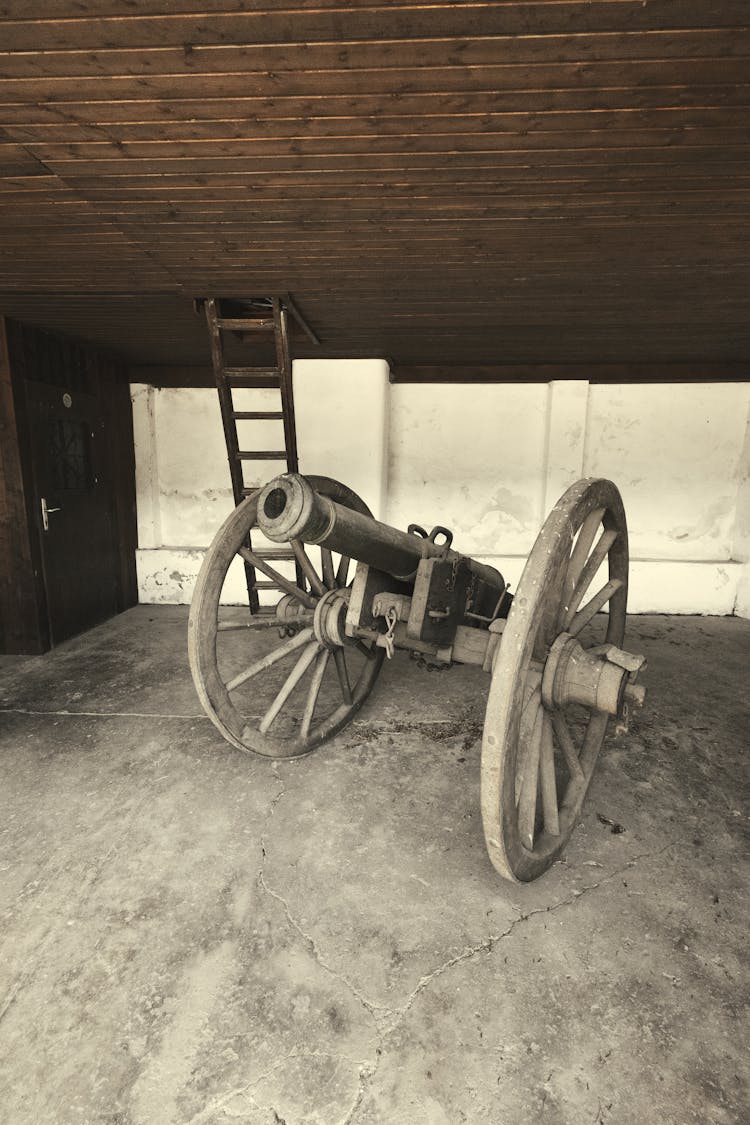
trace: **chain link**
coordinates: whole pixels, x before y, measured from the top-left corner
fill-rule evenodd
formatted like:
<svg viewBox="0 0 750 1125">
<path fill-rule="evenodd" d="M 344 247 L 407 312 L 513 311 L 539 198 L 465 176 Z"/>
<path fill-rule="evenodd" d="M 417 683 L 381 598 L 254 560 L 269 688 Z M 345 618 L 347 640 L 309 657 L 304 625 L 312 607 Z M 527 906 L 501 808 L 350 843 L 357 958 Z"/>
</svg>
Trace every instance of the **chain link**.
<svg viewBox="0 0 750 1125">
<path fill-rule="evenodd" d="M 384 635 L 384 645 L 387 659 L 392 659 L 395 647 L 394 638 L 395 627 L 399 619 L 398 613 L 395 607 L 391 606 L 386 611 L 385 618 L 387 629 Z"/>
</svg>

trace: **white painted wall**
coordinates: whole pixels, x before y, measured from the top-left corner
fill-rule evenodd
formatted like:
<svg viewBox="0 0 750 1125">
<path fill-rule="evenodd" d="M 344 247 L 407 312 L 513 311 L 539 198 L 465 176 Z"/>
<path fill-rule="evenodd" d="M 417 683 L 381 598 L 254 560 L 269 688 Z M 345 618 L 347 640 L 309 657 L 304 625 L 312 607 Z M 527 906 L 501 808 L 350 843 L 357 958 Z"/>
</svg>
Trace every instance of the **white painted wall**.
<svg viewBox="0 0 750 1125">
<path fill-rule="evenodd" d="M 330 476 L 347 484 L 365 501 L 376 518 L 384 519 L 388 475 L 388 438 L 389 368 L 384 360 L 357 360 L 347 361 L 303 360 L 293 364 L 293 388 L 300 473 Z"/>
<path fill-rule="evenodd" d="M 737 585 L 737 593 L 735 612 L 740 616 L 750 619 L 750 416 L 746 425 L 740 469 L 736 509 L 736 516 L 732 552 L 732 557 L 740 562 L 741 569 Z"/>
<path fill-rule="evenodd" d="M 234 505 L 216 391 L 211 389 L 157 389 L 141 384 L 131 385 L 136 463 L 136 490 L 139 546 L 137 564 L 140 601 L 148 603 L 188 603 L 205 548 Z"/>
<path fill-rule="evenodd" d="M 583 475 L 610 476 L 622 490 L 629 522 L 632 560 L 630 608 L 634 612 L 750 613 L 750 383 L 591 386 L 584 381 L 515 385 L 389 385 L 384 361 L 307 361 L 293 365 L 301 471 L 332 475 L 354 487 L 380 517 L 403 528 L 410 522 L 451 526 L 457 549 L 494 563 L 515 586 L 544 517 L 568 485 Z M 233 504 L 218 406 L 214 390 L 158 390 L 141 385 L 133 387 L 140 549 L 137 557 L 142 601 L 187 602 L 205 547 Z M 267 462 L 248 466 L 247 484 L 263 482 L 278 469 Z M 276 400 L 272 391 L 254 393 L 254 409 L 272 409 Z"/>
</svg>

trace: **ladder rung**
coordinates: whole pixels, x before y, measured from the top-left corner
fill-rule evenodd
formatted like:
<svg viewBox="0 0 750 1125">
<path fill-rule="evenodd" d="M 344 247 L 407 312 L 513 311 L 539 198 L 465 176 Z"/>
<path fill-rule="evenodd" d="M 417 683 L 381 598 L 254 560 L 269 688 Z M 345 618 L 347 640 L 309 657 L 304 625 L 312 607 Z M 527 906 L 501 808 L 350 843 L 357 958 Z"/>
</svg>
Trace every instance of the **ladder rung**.
<svg viewBox="0 0 750 1125">
<path fill-rule="evenodd" d="M 225 318 L 218 318 L 217 323 L 218 327 L 223 330 L 242 331 L 258 331 L 271 329 L 275 326 L 273 318 L 263 319 Z"/>
<path fill-rule="evenodd" d="M 279 374 L 279 370 L 275 367 L 228 366 L 223 369 L 224 375 L 228 378 L 267 377 L 272 376 L 278 378 Z"/>
<path fill-rule="evenodd" d="M 261 548 L 259 549 L 253 548 L 253 554 L 268 560 L 294 560 L 295 556 L 293 552 L 279 548 Z"/>
<path fill-rule="evenodd" d="M 279 380 L 279 370 L 275 367 L 225 367 L 222 372 L 226 378 L 231 381 L 241 381 L 259 379 L 267 379 L 271 378 L 278 382 Z"/>
<path fill-rule="evenodd" d="M 286 460 L 287 455 L 286 450 L 274 451 L 263 450 L 265 451 L 238 451 L 235 456 L 239 460 L 243 461 L 266 460 Z"/>
<path fill-rule="evenodd" d="M 232 417 L 236 420 L 283 420 L 283 412 L 279 411 L 237 411 L 232 413 Z"/>
<path fill-rule="evenodd" d="M 255 589 L 271 589 L 280 590 L 283 588 L 274 582 L 270 581 L 256 581 L 253 585 Z"/>
<path fill-rule="evenodd" d="M 277 378 L 260 376 L 254 378 L 248 377 L 234 380 L 227 380 L 227 385 L 234 389 L 279 389 L 279 382 Z"/>
</svg>

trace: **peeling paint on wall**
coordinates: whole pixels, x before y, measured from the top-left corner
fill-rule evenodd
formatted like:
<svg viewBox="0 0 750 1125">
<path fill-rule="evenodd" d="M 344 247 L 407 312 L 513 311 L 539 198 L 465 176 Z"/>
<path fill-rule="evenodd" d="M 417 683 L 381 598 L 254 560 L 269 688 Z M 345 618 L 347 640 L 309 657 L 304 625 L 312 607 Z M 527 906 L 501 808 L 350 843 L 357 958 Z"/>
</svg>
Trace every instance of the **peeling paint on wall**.
<svg viewBox="0 0 750 1125">
<path fill-rule="evenodd" d="M 190 604 L 195 584 L 204 555 L 204 550 L 164 547 L 157 549 L 139 549 L 136 553 L 136 560 L 140 602 L 153 604 Z M 225 587 L 223 600 L 226 604 L 247 605 L 247 600 L 244 570 L 238 559 L 230 568 Z M 270 604 L 273 600 L 273 592 L 261 591 L 261 604 Z"/>
<path fill-rule="evenodd" d="M 514 493 L 510 490 L 501 486 L 497 488 L 491 497 L 490 502 L 483 513 L 482 518 L 492 513 L 497 513 L 523 527 L 527 526 L 530 521 L 534 519 L 536 513 L 533 505 L 529 503 L 529 497 Z"/>
<path fill-rule="evenodd" d="M 388 521 L 403 527 L 414 521 L 431 527 L 439 522 L 453 529 L 456 548 L 467 553 L 488 554 L 527 553 L 538 529 L 540 512 L 540 482 L 543 469 L 547 388 L 543 385 L 513 386 L 395 385 L 391 395 Z"/>
<path fill-rule="evenodd" d="M 634 557 L 662 559 L 722 560 L 731 558 L 737 489 L 742 465 L 742 444 L 750 406 L 750 383 L 723 384 L 592 386 L 589 393 L 589 428 L 585 469 L 586 475 L 610 477 L 618 483 L 624 498 L 630 531 L 631 553 Z"/>
<path fill-rule="evenodd" d="M 701 540 L 707 538 L 720 538 L 724 530 L 731 521 L 734 513 L 734 498 L 727 497 L 711 504 L 695 524 L 670 529 L 667 534 L 673 539 L 678 541 L 691 540 Z"/>
</svg>

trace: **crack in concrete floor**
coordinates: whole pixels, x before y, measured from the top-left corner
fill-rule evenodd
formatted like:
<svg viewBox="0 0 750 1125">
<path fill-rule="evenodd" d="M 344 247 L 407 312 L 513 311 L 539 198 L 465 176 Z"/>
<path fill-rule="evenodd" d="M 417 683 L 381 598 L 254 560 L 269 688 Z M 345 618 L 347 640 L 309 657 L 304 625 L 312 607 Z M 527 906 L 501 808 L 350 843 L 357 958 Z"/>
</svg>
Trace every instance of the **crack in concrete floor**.
<svg viewBox="0 0 750 1125">
<path fill-rule="evenodd" d="M 679 844 L 680 840 L 671 840 L 655 852 L 649 851 L 639 853 L 595 882 L 574 891 L 566 897 L 551 905 L 540 907 L 518 915 L 505 930 L 493 935 L 447 959 L 421 978 L 409 994 L 404 1004 L 398 1007 L 377 1004 L 368 998 L 343 974 L 333 967 L 321 952 L 314 937 L 306 931 L 294 916 L 287 900 L 269 885 L 264 871 L 267 858 L 265 835 L 276 807 L 285 795 L 283 783 L 271 805 L 261 836 L 262 865 L 258 872 L 258 883 L 267 894 L 281 905 L 288 923 L 305 942 L 317 963 L 334 979 L 344 986 L 373 1019 L 378 1040 L 374 1059 L 359 1063 L 358 1087 L 354 1102 L 338 1125 L 352 1125 L 379 1067 L 387 1040 L 399 1027 L 417 999 L 434 981 L 450 970 L 471 960 L 483 951 L 491 955 L 500 943 L 511 937 L 518 926 L 540 915 L 550 915 L 577 902 L 583 897 L 611 882 L 632 868 L 642 859 L 656 859 Z M 251 1084 L 256 1087 L 262 1078 Z M 271 1069 L 278 1070 L 283 1062 Z"/>
<path fill-rule="evenodd" d="M 259 837 L 261 861 L 256 880 L 266 894 L 280 905 L 290 926 L 305 943 L 318 965 L 335 980 L 346 988 L 372 1019 L 378 1040 L 374 1058 L 358 1063 L 357 1089 L 352 1105 L 338 1125 L 352 1125 L 380 1066 L 387 1040 L 399 1027 L 420 995 L 436 980 L 452 969 L 471 960 L 483 951 L 491 955 L 499 944 L 512 936 L 518 926 L 540 915 L 551 915 L 611 882 L 633 867 L 642 859 L 659 858 L 680 841 L 671 840 L 655 852 L 648 851 L 639 853 L 595 882 L 576 890 L 554 904 L 519 913 L 507 928 L 450 957 L 422 976 L 403 1004 L 397 1007 L 378 1004 L 362 993 L 347 976 L 339 971 L 326 959 L 313 935 L 307 932 L 295 916 L 287 899 L 269 884 L 266 872 L 268 855 L 267 838 L 277 807 L 286 795 L 286 786 L 275 761 L 272 768 L 280 787 L 269 806 Z M 232 1091 L 223 1101 L 256 1088 L 263 1080 L 280 1069 L 293 1057 L 299 1057 L 299 1052 L 291 1052 L 269 1070 L 240 1091 Z M 426 720 L 409 723 L 410 730 L 447 724 L 451 720 Z M 403 724 L 384 722 L 378 724 L 379 732 L 387 733 L 389 729 L 401 730 Z M 262 1106 L 253 1098 L 253 1104 L 259 1109 L 264 1108 L 276 1113 L 272 1106 Z M 198 1125 L 204 1118 L 192 1119 L 189 1125 Z"/>
<path fill-rule="evenodd" d="M 410 1010 L 418 996 L 435 980 L 451 969 L 469 961 L 482 952 L 492 954 L 499 943 L 512 936 L 518 925 L 540 915 L 552 914 L 565 907 L 573 904 L 585 895 L 607 884 L 631 868 L 642 858 L 656 858 L 674 846 L 678 841 L 671 841 L 656 853 L 644 852 L 634 857 L 598 881 L 574 892 L 569 896 L 553 905 L 519 914 L 505 930 L 450 958 L 422 977 L 402 1007 L 389 1010 L 394 1019 L 388 1027 L 378 1028 L 379 1045 L 374 1062 L 366 1065 L 361 1069 L 358 1092 L 354 1104 L 339 1125 L 352 1125 L 366 1095 L 368 1087 L 376 1076 L 387 1037 L 393 1033 Z"/>
<path fill-rule="evenodd" d="M 285 1125 L 294 1125 L 282 1118 L 271 1104 L 263 1104 L 254 1097 L 254 1093 L 261 1084 L 280 1070 L 289 1062 L 295 1059 L 326 1058 L 335 1058 L 357 1066 L 357 1060 L 338 1052 L 314 1050 L 292 1050 L 280 1058 L 270 1067 L 250 1082 L 219 1095 L 195 1115 L 185 1122 L 185 1125 L 203 1125 L 215 1114 L 220 1112 L 229 1117 L 240 1117 L 243 1111 L 234 1114 L 228 1104 L 236 1098 L 245 1099 L 255 1108 L 276 1114 L 277 1120 L 284 1121 Z"/>
</svg>

